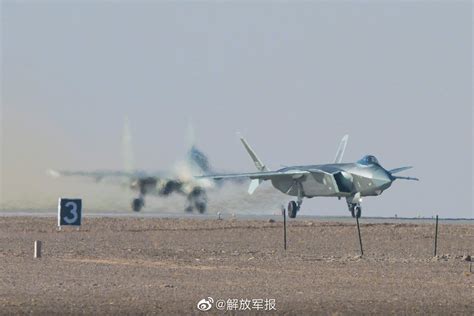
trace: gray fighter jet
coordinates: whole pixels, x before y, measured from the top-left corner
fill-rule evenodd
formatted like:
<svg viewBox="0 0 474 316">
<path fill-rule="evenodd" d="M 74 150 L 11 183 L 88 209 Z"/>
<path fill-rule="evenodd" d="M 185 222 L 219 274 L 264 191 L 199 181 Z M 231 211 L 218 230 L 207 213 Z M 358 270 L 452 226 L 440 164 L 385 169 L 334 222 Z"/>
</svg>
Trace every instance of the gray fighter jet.
<svg viewBox="0 0 474 316">
<path fill-rule="evenodd" d="M 348 140 L 347 134 L 342 139 L 335 157 L 334 163 L 317 165 L 293 166 L 280 169 L 276 171 L 271 171 L 265 166 L 245 140 L 241 138 L 242 143 L 254 162 L 259 172 L 232 174 L 218 174 L 202 176 L 216 180 L 221 179 L 246 177 L 252 179 L 248 191 L 251 195 L 263 181 L 270 180 L 275 188 L 285 194 L 296 197 L 296 201 L 290 201 L 288 205 L 288 213 L 290 218 L 295 218 L 302 204 L 304 198 L 311 198 L 319 196 L 345 198 L 350 212 L 353 217 L 360 217 L 362 197 L 367 196 L 377 196 L 390 187 L 393 182 L 398 179 L 418 181 L 418 178 L 397 176 L 395 174 L 413 167 L 402 167 L 389 170 L 384 169 L 374 155 L 367 155 L 354 163 L 341 163 Z"/>
<path fill-rule="evenodd" d="M 134 169 L 133 164 L 133 152 L 131 146 L 131 134 L 128 120 L 126 117 L 125 122 L 122 140 L 124 161 L 124 166 L 123 170 L 70 171 L 66 170 L 47 170 L 47 174 L 55 178 L 66 176 L 71 176 L 91 178 L 98 182 L 106 178 L 118 180 L 117 183 L 128 185 L 131 190 L 137 192 L 138 196 L 132 200 L 131 207 L 133 211 L 138 212 L 145 206 L 145 195 L 151 195 L 165 197 L 175 194 L 179 194 L 185 196 L 187 200 L 186 212 L 192 212 L 196 210 L 200 213 L 206 212 L 208 199 L 207 196 L 207 190 L 216 189 L 224 185 L 224 181 L 210 181 L 195 179 L 191 174 L 198 173 L 202 174 L 214 172 L 207 156 L 194 145 L 194 132 L 190 124 L 188 128 L 189 143 L 190 147 L 185 160 L 180 162 L 175 168 L 168 170 L 148 172 Z M 231 182 L 238 183 L 237 179 L 229 179 Z"/>
<path fill-rule="evenodd" d="M 210 168 L 207 157 L 198 149 L 193 145 L 188 152 L 185 162 L 179 166 L 182 170 L 177 170 L 155 171 L 149 172 L 138 170 L 107 170 L 85 171 L 63 171 L 49 169 L 47 172 L 50 176 L 56 178 L 66 176 L 80 176 L 94 179 L 98 182 L 106 178 L 121 180 L 116 183 L 127 184 L 131 190 L 137 192 L 139 196 L 132 200 L 131 206 L 133 211 L 138 212 L 145 206 L 145 195 L 152 195 L 162 197 L 166 197 L 176 193 L 187 197 L 187 205 L 185 212 L 191 212 L 195 209 L 200 213 L 204 213 L 207 208 L 207 197 L 206 190 L 217 187 L 220 184 L 215 181 L 200 181 L 193 178 L 189 173 L 196 172 L 209 172 Z"/>
</svg>

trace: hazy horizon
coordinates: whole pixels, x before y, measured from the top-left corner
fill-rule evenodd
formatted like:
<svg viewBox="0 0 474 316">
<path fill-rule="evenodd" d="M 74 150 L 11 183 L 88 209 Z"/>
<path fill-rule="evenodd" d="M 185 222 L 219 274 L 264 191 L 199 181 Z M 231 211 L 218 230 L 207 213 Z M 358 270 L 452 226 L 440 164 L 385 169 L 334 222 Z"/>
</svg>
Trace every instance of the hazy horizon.
<svg viewBox="0 0 474 316">
<path fill-rule="evenodd" d="M 194 125 L 197 146 L 207 154 L 216 170 L 253 171 L 255 167 L 238 140 L 237 133 L 243 134 L 269 168 L 278 169 L 282 165 L 331 163 L 343 134 L 350 134 L 344 160 L 351 163 L 366 154 L 374 154 L 386 169 L 410 165 L 415 167 L 402 175 L 419 177 L 421 182 L 397 181 L 382 196 L 363 199 L 363 216 L 429 217 L 438 214 L 442 217 L 473 217 L 473 170 L 472 19 L 473 7 L 471 1 L 445 2 L 222 2 L 31 2 L 1 1 L 1 153 L 0 210 L 31 208 L 54 209 L 60 195 L 82 196 L 91 209 L 111 208 L 126 211 L 133 193 L 121 187 L 77 179 L 57 180 L 46 177 L 47 168 L 76 170 L 123 169 L 121 141 L 125 116 L 130 120 L 136 168 L 148 170 L 170 169 L 184 157 L 188 144 L 187 128 L 190 121 Z M 290 198 L 272 190 L 268 183 L 256 197 L 247 197 L 245 186 L 228 192 L 235 210 L 241 203 L 272 208 Z M 301 215 L 349 215 L 345 201 L 325 197 L 304 200 Z M 158 212 L 163 205 L 154 199 L 146 212 Z M 172 198 L 168 203 L 181 203 L 179 198 Z M 224 209 L 225 200 L 215 203 Z"/>
</svg>

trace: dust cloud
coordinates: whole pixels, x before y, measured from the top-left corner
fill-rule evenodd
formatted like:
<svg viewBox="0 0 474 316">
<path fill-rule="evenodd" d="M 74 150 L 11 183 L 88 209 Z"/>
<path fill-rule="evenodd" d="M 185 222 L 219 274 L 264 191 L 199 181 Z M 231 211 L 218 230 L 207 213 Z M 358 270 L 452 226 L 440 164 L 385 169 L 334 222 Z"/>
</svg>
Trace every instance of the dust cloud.
<svg viewBox="0 0 474 316">
<path fill-rule="evenodd" d="M 63 133 L 52 124 L 48 124 L 46 120 L 37 116 L 38 113 L 24 112 L 17 110 L 12 106 L 4 106 L 2 119 L 1 154 L 0 211 L 30 210 L 43 211 L 54 211 L 57 207 L 58 197 L 80 197 L 84 199 L 84 205 L 99 209 L 112 208 L 121 205 L 128 192 L 123 186 L 110 186 L 105 183 L 96 183 L 82 179 L 54 179 L 47 175 L 46 169 L 55 168 L 60 169 L 77 163 L 77 159 L 71 158 L 68 154 L 71 150 L 68 140 L 63 137 Z"/>
<path fill-rule="evenodd" d="M 81 166 L 80 157 L 72 157 L 70 143 L 66 136 L 52 124 L 48 124 L 45 118 L 38 118 L 36 113 L 24 113 L 10 106 L 3 109 L 1 132 L 1 156 L 0 211 L 18 211 L 55 212 L 59 197 L 69 197 L 82 198 L 84 213 L 102 211 L 123 213 L 130 212 L 131 200 L 138 195 L 129 188 L 129 181 L 125 179 L 103 179 L 99 181 L 83 177 L 69 177 L 53 178 L 47 174 L 47 169 L 71 169 L 71 166 Z M 208 213 L 258 214 L 278 212 L 281 204 L 287 202 L 289 198 L 278 192 L 265 182 L 251 197 L 247 192 L 248 181 L 236 184 L 228 183 L 221 186 L 208 189 Z M 146 196 L 144 212 L 183 213 L 187 202 L 186 196 L 175 194 L 166 197 Z M 189 173 L 188 170 L 172 170 L 173 173 Z M 157 165 L 156 169 L 164 169 Z M 86 165 L 82 170 L 88 170 Z"/>
</svg>

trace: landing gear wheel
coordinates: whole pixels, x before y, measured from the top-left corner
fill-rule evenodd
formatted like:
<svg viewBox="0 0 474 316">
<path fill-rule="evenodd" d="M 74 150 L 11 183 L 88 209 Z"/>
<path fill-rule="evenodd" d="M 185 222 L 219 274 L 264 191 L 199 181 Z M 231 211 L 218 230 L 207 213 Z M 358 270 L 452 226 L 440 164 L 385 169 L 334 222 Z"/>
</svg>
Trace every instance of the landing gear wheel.
<svg viewBox="0 0 474 316">
<path fill-rule="evenodd" d="M 189 194 L 187 198 L 188 202 L 188 206 L 186 209 L 187 212 L 192 212 L 194 208 L 201 214 L 205 213 L 207 208 L 207 196 L 206 192 L 203 188 L 199 187 L 195 187 Z"/>
<path fill-rule="evenodd" d="M 356 214 L 355 213 L 354 207 L 350 207 L 350 208 L 351 215 L 354 219 Z"/>
<path fill-rule="evenodd" d="M 288 205 L 288 216 L 291 218 L 295 218 L 298 210 L 298 206 L 296 202 L 294 201 L 290 201 Z"/>
<path fill-rule="evenodd" d="M 353 216 L 354 218 L 354 214 L 355 212 L 355 217 L 360 218 L 361 216 L 361 206 L 356 206 L 354 209 Z"/>
<path fill-rule="evenodd" d="M 142 198 L 134 198 L 132 202 L 132 210 L 135 212 L 140 212 L 144 205 L 144 202 Z"/>
<path fill-rule="evenodd" d="M 196 208 L 200 214 L 202 214 L 206 212 L 206 207 L 207 207 L 206 203 L 198 202 L 196 202 L 195 205 Z"/>
</svg>

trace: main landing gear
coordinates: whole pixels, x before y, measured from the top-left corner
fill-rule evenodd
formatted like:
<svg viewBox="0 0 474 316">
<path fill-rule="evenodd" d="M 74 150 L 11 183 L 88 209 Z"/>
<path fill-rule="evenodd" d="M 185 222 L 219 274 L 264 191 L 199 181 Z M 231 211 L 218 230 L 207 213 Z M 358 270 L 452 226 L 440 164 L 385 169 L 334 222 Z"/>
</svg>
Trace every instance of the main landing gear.
<svg viewBox="0 0 474 316">
<path fill-rule="evenodd" d="M 297 213 L 300 209 L 302 203 L 301 202 L 291 201 L 288 204 L 288 216 L 291 218 L 295 218 L 297 214 Z"/>
<path fill-rule="evenodd" d="M 148 177 L 144 178 L 140 178 L 133 181 L 130 186 L 132 190 L 136 190 L 140 193 L 138 197 L 133 199 L 131 205 L 132 210 L 135 212 L 140 212 L 145 205 L 145 196 L 149 191 L 150 190 L 156 187 L 157 183 L 157 179 L 152 177 Z"/>
<path fill-rule="evenodd" d="M 295 181 L 288 191 L 288 192 L 292 189 L 295 184 L 297 185 L 297 201 L 290 201 L 288 204 L 288 216 L 291 218 L 295 218 L 297 214 L 297 213 L 300 209 L 303 202 L 303 197 L 304 193 L 303 188 L 301 182 L 299 182 Z"/>
<path fill-rule="evenodd" d="M 142 208 L 143 208 L 145 204 L 144 202 L 144 198 L 141 196 L 132 200 L 132 210 L 135 212 L 140 212 Z"/>
<path fill-rule="evenodd" d="M 199 187 L 195 187 L 189 194 L 187 197 L 188 203 L 188 207 L 184 210 L 189 213 L 193 212 L 193 209 L 195 209 L 201 214 L 205 213 L 207 208 L 207 196 L 206 192 L 203 188 Z"/>
</svg>

